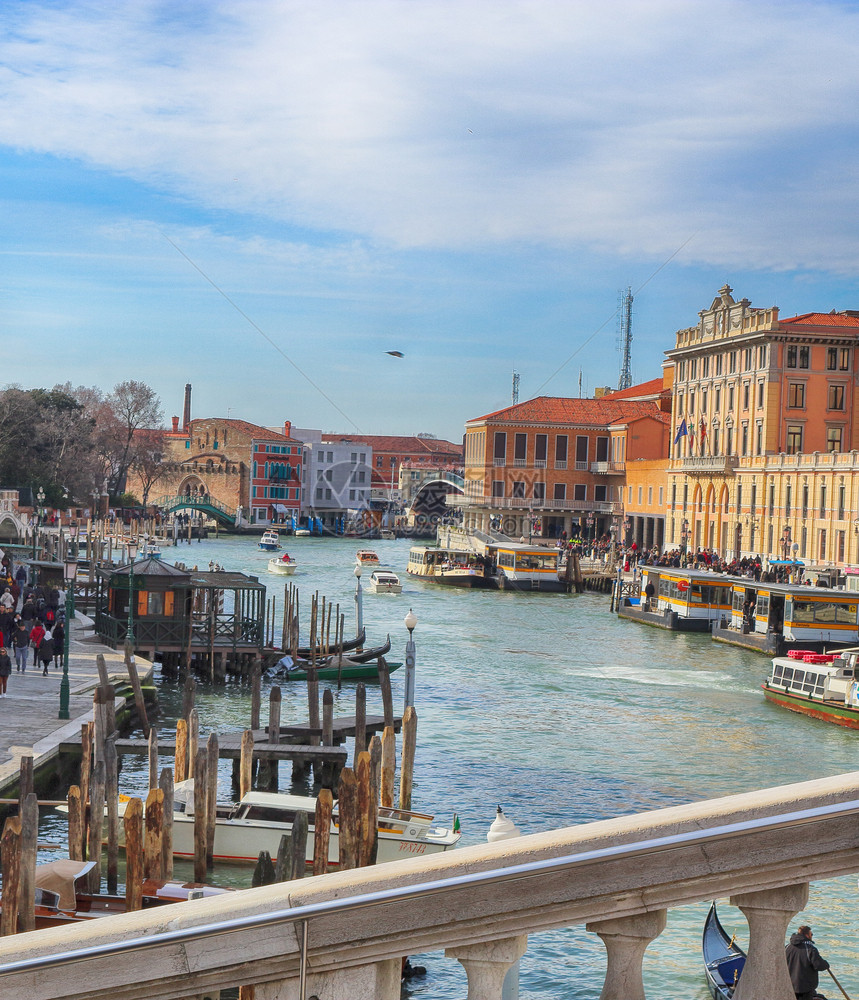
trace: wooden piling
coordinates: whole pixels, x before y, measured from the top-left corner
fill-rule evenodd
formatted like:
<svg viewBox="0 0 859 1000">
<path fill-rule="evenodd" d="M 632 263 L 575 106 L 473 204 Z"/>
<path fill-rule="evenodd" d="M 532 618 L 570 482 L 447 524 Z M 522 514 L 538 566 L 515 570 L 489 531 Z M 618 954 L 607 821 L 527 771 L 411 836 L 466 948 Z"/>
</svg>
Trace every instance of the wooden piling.
<svg viewBox="0 0 859 1000">
<path fill-rule="evenodd" d="M 89 785 L 92 766 L 92 755 L 94 732 L 94 725 L 92 721 L 81 725 L 81 737 L 82 749 L 79 787 L 80 787 L 84 808 L 89 799 Z"/>
<path fill-rule="evenodd" d="M 296 813 L 293 823 L 291 839 L 291 854 L 290 879 L 295 880 L 303 877 L 306 866 L 306 858 L 308 831 L 308 814 L 302 811 Z"/>
<path fill-rule="evenodd" d="M 2 875 L 3 893 L 2 908 L 0 912 L 0 937 L 15 934 L 17 929 L 20 900 L 20 880 L 22 821 L 20 816 L 11 816 L 6 819 L 0 841 L 0 858 L 2 858 Z"/>
<path fill-rule="evenodd" d="M 211 733 L 207 740 L 207 778 L 206 801 L 207 808 L 206 827 L 206 858 L 207 868 L 211 868 L 213 864 L 213 854 L 217 807 L 219 742 L 216 733 Z"/>
<path fill-rule="evenodd" d="M 164 768 L 160 774 L 159 786 L 163 794 L 162 843 L 162 877 L 168 880 L 173 878 L 173 823 L 174 801 L 174 789 L 173 774 L 170 768 Z"/>
<path fill-rule="evenodd" d="M 188 722 L 188 741 L 187 772 L 189 777 L 195 777 L 196 761 L 199 748 L 199 722 L 197 710 L 193 708 L 189 711 Z"/>
<path fill-rule="evenodd" d="M 341 774 L 338 792 L 339 827 L 339 856 L 340 870 L 348 870 L 359 867 L 360 849 L 358 783 L 355 773 L 351 768 L 344 767 Z"/>
<path fill-rule="evenodd" d="M 133 692 L 137 714 L 143 730 L 144 736 L 148 739 L 149 731 L 149 724 L 145 704 L 134 655 L 130 650 L 126 649 L 125 658 L 126 666 Z"/>
<path fill-rule="evenodd" d="M 80 788 L 76 785 L 71 785 L 68 792 L 68 836 L 69 856 L 70 860 L 85 861 L 85 801 L 82 797 Z"/>
<path fill-rule="evenodd" d="M 355 720 L 355 736 L 353 760 L 353 767 L 356 767 L 359 756 L 366 750 L 366 687 L 363 682 L 359 682 L 356 687 Z"/>
<path fill-rule="evenodd" d="M 182 718 L 188 721 L 191 711 L 195 708 L 196 679 L 192 676 L 187 676 L 183 689 Z"/>
<path fill-rule="evenodd" d="M 110 686 L 108 672 L 104 655 L 99 653 L 96 657 L 96 662 L 99 679 L 99 686 Z"/>
<path fill-rule="evenodd" d="M 403 746 L 402 751 L 399 808 L 407 810 L 411 808 L 412 783 L 416 745 L 417 721 L 417 715 L 413 706 L 409 706 L 403 716 L 402 725 Z"/>
<path fill-rule="evenodd" d="M 29 754 L 25 754 L 20 758 L 19 765 L 19 814 L 20 816 L 25 801 L 27 797 L 34 789 L 33 757 Z"/>
<path fill-rule="evenodd" d="M 270 692 L 269 718 L 268 729 L 268 742 L 275 744 L 280 744 L 280 726 L 282 697 L 280 686 L 273 686 Z M 266 778 L 265 782 L 259 781 L 262 786 L 275 791 L 279 786 L 279 769 L 277 760 L 267 760 L 267 766 L 264 770 Z"/>
<path fill-rule="evenodd" d="M 333 807 L 333 797 L 329 788 L 322 788 L 317 795 L 314 826 L 314 840 L 313 873 L 315 875 L 327 873 L 328 867 L 331 819 Z"/>
<path fill-rule="evenodd" d="M 278 848 L 275 866 L 275 882 L 281 882 L 288 881 L 290 877 L 292 850 L 292 838 L 291 833 L 284 833 L 281 837 Z"/>
<path fill-rule="evenodd" d="M 118 887 L 118 847 L 119 823 L 118 808 L 119 804 L 118 779 L 118 760 L 114 735 L 105 741 L 105 792 L 107 823 L 107 892 L 115 895 Z"/>
<path fill-rule="evenodd" d="M 139 910 L 142 906 L 142 895 L 144 848 L 143 827 L 143 802 L 138 798 L 132 798 L 127 802 L 124 817 L 124 824 L 126 848 L 126 906 L 128 911 Z"/>
<path fill-rule="evenodd" d="M 251 887 L 257 887 L 272 884 L 276 881 L 276 872 L 269 851 L 261 851 L 258 858 L 252 877 Z"/>
<path fill-rule="evenodd" d="M 330 689 L 325 688 L 323 695 L 322 746 L 333 746 L 333 694 Z"/>
<path fill-rule="evenodd" d="M 389 668 L 384 657 L 380 657 L 378 661 L 378 673 L 383 709 L 384 724 L 393 728 L 394 720 L 393 703 Z"/>
<path fill-rule="evenodd" d="M 183 718 L 177 720 L 176 726 L 175 747 L 175 758 L 174 762 L 175 770 L 175 779 L 176 783 L 186 780 L 188 773 L 188 726 L 186 720 Z"/>
<path fill-rule="evenodd" d="M 207 821 L 208 817 L 207 798 L 207 753 L 201 751 L 195 756 L 194 777 L 194 880 L 203 883 L 206 879 L 207 867 L 206 861 L 207 847 Z"/>
<path fill-rule="evenodd" d="M 253 750 L 254 740 L 252 730 L 246 730 L 242 733 L 239 784 L 239 797 L 240 801 L 251 790 L 252 784 Z"/>
<path fill-rule="evenodd" d="M 258 730 L 260 726 L 261 694 L 261 663 L 259 657 L 255 657 L 251 670 L 251 709 L 250 730 Z"/>
<path fill-rule="evenodd" d="M 148 786 L 150 790 L 158 787 L 158 738 L 156 729 L 152 727 L 149 732 L 148 739 Z"/>
<path fill-rule="evenodd" d="M 163 818 L 164 793 L 160 786 L 150 789 L 146 800 L 145 811 L 144 862 L 144 878 L 162 879 Z"/>
<path fill-rule="evenodd" d="M 382 807 L 392 808 L 394 803 L 395 774 L 396 762 L 396 740 L 395 731 L 392 726 L 385 726 L 381 741 L 381 778 L 380 803 Z"/>
<path fill-rule="evenodd" d="M 90 785 L 90 804 L 88 828 L 87 851 L 88 859 L 96 863 L 87 876 L 89 891 L 93 893 L 101 892 L 101 848 L 104 825 L 105 787 L 105 765 L 104 760 L 100 758 L 95 764 L 92 771 Z"/>
<path fill-rule="evenodd" d="M 363 750 L 358 757 L 356 768 L 358 799 L 358 867 L 365 867 L 374 863 L 377 849 L 376 845 L 378 826 L 378 805 L 373 790 L 371 754 Z"/>
<path fill-rule="evenodd" d="M 374 734 L 371 739 L 369 744 L 368 751 L 370 755 L 372 787 L 374 799 L 378 803 L 380 799 L 381 789 L 381 764 L 382 748 L 380 736 Z"/>
<path fill-rule="evenodd" d="M 30 791 L 23 801 L 20 815 L 21 821 L 19 884 L 20 890 L 18 906 L 18 932 L 24 932 L 35 930 L 35 873 L 37 853 L 39 815 L 36 793 Z"/>
</svg>

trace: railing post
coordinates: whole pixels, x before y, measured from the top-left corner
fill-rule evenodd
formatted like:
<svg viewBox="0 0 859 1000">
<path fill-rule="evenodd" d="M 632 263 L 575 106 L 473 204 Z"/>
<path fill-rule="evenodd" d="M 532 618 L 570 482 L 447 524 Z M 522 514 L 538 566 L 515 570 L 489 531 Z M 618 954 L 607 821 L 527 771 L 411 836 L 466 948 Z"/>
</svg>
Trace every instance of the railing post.
<svg viewBox="0 0 859 1000">
<path fill-rule="evenodd" d="M 607 954 L 607 972 L 599 1000 L 645 1000 L 642 972 L 643 957 L 647 947 L 666 927 L 667 910 L 657 910 L 648 913 L 644 913 L 618 918 L 587 923 L 585 929 L 596 934 L 603 940 Z"/>
<path fill-rule="evenodd" d="M 809 892 L 807 882 L 772 889 L 739 894 L 730 897 L 731 904 L 739 907 L 748 920 L 750 933 L 747 959 L 733 1000 L 794 1000 L 795 996 L 790 979 L 784 952 L 786 932 L 791 919 L 807 905 Z"/>
<path fill-rule="evenodd" d="M 467 1000 L 501 1000 L 504 980 L 509 969 L 525 952 L 527 945 L 527 934 L 483 943 L 445 949 L 445 955 L 457 959 L 465 969 L 468 981 L 468 989 Z"/>
<path fill-rule="evenodd" d="M 357 1000 L 401 1000 L 401 972 L 402 962 L 400 957 L 318 974 L 308 973 L 305 991 L 307 1000 L 317 997 L 324 998 L 346 998 Z M 296 1000 L 299 996 L 299 979 L 294 977 L 286 980 L 257 983 L 254 990 L 254 1000 Z"/>
</svg>

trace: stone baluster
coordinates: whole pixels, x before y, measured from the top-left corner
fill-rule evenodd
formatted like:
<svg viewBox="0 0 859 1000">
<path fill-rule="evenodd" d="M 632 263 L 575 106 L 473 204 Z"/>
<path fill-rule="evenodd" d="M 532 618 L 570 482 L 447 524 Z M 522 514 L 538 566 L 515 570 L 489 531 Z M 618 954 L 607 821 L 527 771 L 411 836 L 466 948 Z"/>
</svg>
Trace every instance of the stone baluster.
<svg viewBox="0 0 859 1000">
<path fill-rule="evenodd" d="M 667 910 L 657 910 L 651 912 L 588 923 L 585 929 L 596 934 L 603 940 L 607 954 L 607 973 L 599 1000 L 645 1000 L 642 972 L 643 956 L 648 945 L 666 928 Z"/>
<path fill-rule="evenodd" d="M 402 959 L 396 958 L 350 968 L 317 974 L 308 971 L 306 990 L 306 999 L 323 998 L 327 1000 L 395 1000 L 400 1000 Z M 285 980 L 257 983 L 254 989 L 254 1000 L 299 1000 L 299 980 L 295 976 Z"/>
<path fill-rule="evenodd" d="M 468 981 L 468 989 L 467 1000 L 501 1000 L 505 976 L 510 968 L 525 952 L 527 945 L 527 934 L 513 937 L 469 945 L 445 949 L 445 955 L 457 959 L 465 969 Z"/>
<path fill-rule="evenodd" d="M 793 917 L 808 904 L 808 883 L 801 883 L 767 890 L 744 893 L 732 896 L 730 902 L 741 909 L 748 921 L 750 933 L 748 955 L 734 996 L 736 1000 L 794 1000 L 795 995 L 790 981 L 784 950 L 788 926 Z"/>
</svg>

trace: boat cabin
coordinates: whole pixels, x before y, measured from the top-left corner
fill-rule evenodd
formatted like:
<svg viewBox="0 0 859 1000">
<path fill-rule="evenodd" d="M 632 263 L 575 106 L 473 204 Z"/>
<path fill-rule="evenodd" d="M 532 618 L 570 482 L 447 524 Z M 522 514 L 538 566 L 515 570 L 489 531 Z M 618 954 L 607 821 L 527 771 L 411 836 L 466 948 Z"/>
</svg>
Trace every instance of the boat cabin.
<svg viewBox="0 0 859 1000">
<path fill-rule="evenodd" d="M 618 613 L 622 616 L 640 618 L 648 614 L 654 619 L 651 624 L 662 624 L 667 628 L 680 631 L 709 631 L 712 623 L 720 621 L 730 611 L 731 587 L 735 578 L 703 570 L 654 566 L 642 566 L 641 571 L 640 590 L 637 606 L 618 607 Z M 652 584 L 652 596 L 648 602 L 647 589 Z"/>
<path fill-rule="evenodd" d="M 749 581 L 734 581 L 730 628 L 739 632 L 782 635 L 786 643 L 801 645 L 826 643 L 851 644 L 859 642 L 859 599 L 855 593 L 804 584 L 777 584 Z"/>
<path fill-rule="evenodd" d="M 774 658 L 766 687 L 823 702 L 830 702 L 855 708 L 859 707 L 859 685 L 857 681 L 859 666 L 859 650 L 844 650 L 839 653 L 818 654 L 805 650 L 791 650 L 786 656 Z"/>
<path fill-rule="evenodd" d="M 488 553 L 495 566 L 495 578 L 500 589 L 530 590 L 549 590 L 560 591 L 564 590 L 564 583 L 558 578 L 558 563 L 559 553 L 557 549 L 531 545 L 524 543 L 502 543 L 498 542 L 487 545 Z"/>
</svg>

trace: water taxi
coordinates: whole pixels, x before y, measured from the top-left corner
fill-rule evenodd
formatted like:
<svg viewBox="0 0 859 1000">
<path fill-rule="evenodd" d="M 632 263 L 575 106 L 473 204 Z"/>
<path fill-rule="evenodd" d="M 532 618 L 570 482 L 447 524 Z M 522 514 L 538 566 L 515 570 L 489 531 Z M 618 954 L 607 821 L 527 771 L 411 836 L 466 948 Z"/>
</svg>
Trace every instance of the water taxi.
<svg viewBox="0 0 859 1000">
<path fill-rule="evenodd" d="M 483 557 L 465 549 L 459 549 L 431 546 L 415 546 L 410 549 L 407 572 L 411 576 L 434 583 L 450 586 L 470 588 L 487 588 L 495 586 L 494 578 L 487 572 L 486 561 Z"/>
<path fill-rule="evenodd" d="M 276 856 L 283 835 L 291 832 L 294 818 L 298 812 L 306 813 L 309 821 L 306 862 L 312 866 L 316 799 L 308 796 L 250 791 L 235 805 L 217 805 L 213 855 L 214 861 L 234 863 L 256 863 L 262 850 Z M 449 850 L 457 845 L 461 837 L 459 830 L 433 826 L 433 815 L 391 808 L 379 807 L 377 864 Z M 173 820 L 173 849 L 175 857 L 194 858 L 194 803 L 193 778 L 176 784 Z M 339 867 L 339 817 L 335 801 L 329 840 L 329 867 Z M 120 817 L 124 814 L 125 803 L 120 802 Z M 119 824 L 122 838 L 123 824 Z"/>
<path fill-rule="evenodd" d="M 297 561 L 286 553 L 282 555 L 273 557 L 268 561 L 268 571 L 273 574 L 280 575 L 293 575 L 297 566 Z"/>
<path fill-rule="evenodd" d="M 363 567 L 376 567 L 380 565 L 380 561 L 378 556 L 374 551 L 366 549 L 357 550 L 356 557 L 356 562 Z"/>
<path fill-rule="evenodd" d="M 278 551 L 281 547 L 278 531 L 275 529 L 267 529 L 260 538 L 258 545 L 261 550 L 268 551 Z"/>
<path fill-rule="evenodd" d="M 854 592 L 798 583 L 781 584 L 733 578 L 731 610 L 725 621 L 714 626 L 712 638 L 771 655 L 782 655 L 792 649 L 804 649 L 819 652 L 824 649 L 849 646 L 859 643 L 859 596 Z"/>
<path fill-rule="evenodd" d="M 402 591 L 402 584 L 396 573 L 385 570 L 374 570 L 371 575 L 370 579 L 369 588 L 373 593 L 400 594 Z"/>
<path fill-rule="evenodd" d="M 795 712 L 853 729 L 859 728 L 859 649 L 852 648 L 833 653 L 819 653 L 797 649 L 789 651 L 787 656 L 774 658 L 769 676 L 762 686 L 765 697 L 773 703 Z"/>
<path fill-rule="evenodd" d="M 708 632 L 724 617 L 731 613 L 732 588 L 736 578 L 701 570 L 654 566 L 642 566 L 639 584 L 635 592 L 618 595 L 616 602 L 618 616 L 674 631 Z M 627 591 L 629 585 L 624 585 L 622 590 Z"/>
</svg>

